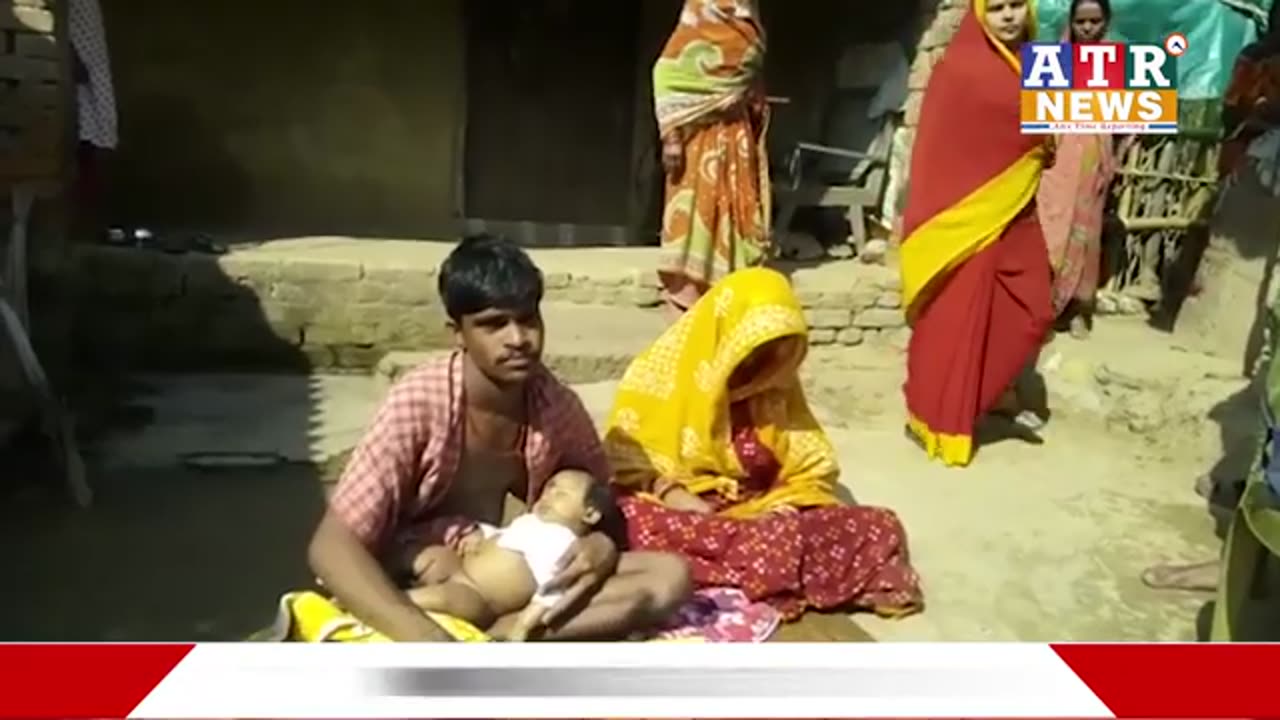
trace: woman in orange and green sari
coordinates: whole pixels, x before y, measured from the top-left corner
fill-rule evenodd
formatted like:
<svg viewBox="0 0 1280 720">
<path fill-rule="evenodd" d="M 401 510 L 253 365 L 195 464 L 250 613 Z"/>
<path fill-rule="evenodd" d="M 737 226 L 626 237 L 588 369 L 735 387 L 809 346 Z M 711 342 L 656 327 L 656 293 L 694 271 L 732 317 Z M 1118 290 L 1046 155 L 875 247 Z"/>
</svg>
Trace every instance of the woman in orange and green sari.
<svg viewBox="0 0 1280 720">
<path fill-rule="evenodd" d="M 924 98 L 913 150 L 901 252 L 903 300 L 912 329 L 905 389 L 909 433 L 932 456 L 951 466 L 968 465 L 974 453 L 974 430 L 979 418 L 994 411 L 1016 419 L 1025 409 L 1013 387 L 1020 372 L 1034 356 L 1052 324 L 1049 258 L 1036 213 L 1035 197 L 1048 153 L 1047 138 L 1020 133 L 1020 44 L 1031 38 L 1035 15 L 1027 0 L 975 0 L 931 78 Z"/>
<path fill-rule="evenodd" d="M 760 265 L 768 258 L 770 220 L 768 170 L 764 142 L 768 111 L 762 83 L 765 41 L 754 0 L 686 0 L 677 24 L 653 70 L 655 112 L 661 138 L 665 183 L 659 275 L 668 307 L 676 316 L 688 308 L 717 280 L 736 269 Z"/>
</svg>

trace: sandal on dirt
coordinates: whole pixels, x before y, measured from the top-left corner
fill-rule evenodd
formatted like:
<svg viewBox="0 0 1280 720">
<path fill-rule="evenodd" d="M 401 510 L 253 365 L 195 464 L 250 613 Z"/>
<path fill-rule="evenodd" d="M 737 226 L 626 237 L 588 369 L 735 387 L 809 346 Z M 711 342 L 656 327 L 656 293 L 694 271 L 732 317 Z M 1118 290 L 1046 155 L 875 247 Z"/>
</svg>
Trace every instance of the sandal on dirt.
<svg viewBox="0 0 1280 720">
<path fill-rule="evenodd" d="M 1030 410 L 1023 410 L 1013 411 L 1002 408 L 996 408 L 989 412 L 990 416 L 1034 433 L 1043 429 L 1046 423 L 1038 414 Z"/>
<path fill-rule="evenodd" d="M 988 413 L 987 420 L 996 422 L 1001 427 L 991 428 L 999 432 L 999 439 L 1015 439 L 1033 445 L 1043 445 L 1045 441 L 1038 431 L 1044 424 L 1039 418 L 1029 411 L 1023 411 L 1014 416 L 1002 411 L 993 411 Z M 1034 422 L 1021 416 L 1030 415 L 1034 417 Z"/>
<path fill-rule="evenodd" d="M 277 453 L 267 452 L 233 452 L 208 451 L 185 453 L 181 456 L 181 462 L 189 468 L 204 470 L 239 469 L 261 468 L 270 467 L 281 464 L 285 461 L 284 457 Z"/>
<path fill-rule="evenodd" d="M 180 245 L 175 244 L 172 238 L 158 236 L 150 230 L 144 227 L 132 227 L 114 226 L 109 228 L 102 238 L 102 244 L 116 247 L 149 250 L 175 254 L 179 254 L 185 251 Z"/>
<path fill-rule="evenodd" d="M 212 236 L 202 233 L 197 233 L 188 239 L 187 244 L 190 251 L 204 254 L 219 255 L 223 255 L 228 252 L 228 248 L 225 244 L 217 242 Z"/>
<path fill-rule="evenodd" d="M 1142 572 L 1141 579 L 1144 584 L 1153 589 L 1162 590 L 1176 590 L 1196 592 L 1212 592 L 1217 590 L 1220 568 L 1220 561 L 1214 561 L 1191 564 L 1175 565 L 1159 565 L 1151 567 Z"/>
<path fill-rule="evenodd" d="M 151 248 L 170 254 L 185 254 L 190 253 L 212 255 L 222 255 L 228 253 L 228 248 L 224 245 L 217 242 L 209 235 L 201 233 L 186 235 L 180 234 L 166 235 L 151 242 Z"/>
</svg>

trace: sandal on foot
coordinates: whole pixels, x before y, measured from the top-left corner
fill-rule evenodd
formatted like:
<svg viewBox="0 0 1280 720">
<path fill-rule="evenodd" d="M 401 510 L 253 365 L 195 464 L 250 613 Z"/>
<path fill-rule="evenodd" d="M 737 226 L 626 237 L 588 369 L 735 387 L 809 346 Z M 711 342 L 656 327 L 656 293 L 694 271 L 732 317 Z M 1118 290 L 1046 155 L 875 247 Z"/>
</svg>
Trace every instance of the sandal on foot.
<svg viewBox="0 0 1280 720">
<path fill-rule="evenodd" d="M 1091 333 L 1088 322 L 1082 317 L 1078 316 L 1073 318 L 1069 325 L 1069 334 L 1073 339 L 1080 340 L 1087 340 Z"/>
<path fill-rule="evenodd" d="M 225 244 L 217 242 L 212 236 L 203 233 L 199 233 L 192 236 L 188 241 L 188 246 L 191 251 L 205 254 L 218 255 L 223 255 L 227 253 L 229 249 Z"/>
</svg>

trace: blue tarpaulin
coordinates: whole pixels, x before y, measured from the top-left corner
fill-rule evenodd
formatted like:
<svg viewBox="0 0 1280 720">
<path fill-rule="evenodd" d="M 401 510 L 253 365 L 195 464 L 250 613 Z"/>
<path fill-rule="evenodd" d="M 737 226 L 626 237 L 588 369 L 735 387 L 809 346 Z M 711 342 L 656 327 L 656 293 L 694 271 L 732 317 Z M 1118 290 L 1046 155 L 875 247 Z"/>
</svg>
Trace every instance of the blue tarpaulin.
<svg viewBox="0 0 1280 720">
<path fill-rule="evenodd" d="M 1112 39 L 1123 42 L 1161 43 L 1172 33 L 1179 32 L 1186 36 L 1189 49 L 1177 60 L 1180 100 L 1216 100 L 1224 94 L 1236 56 L 1243 47 L 1254 40 L 1265 24 L 1267 11 L 1274 0 L 1112 0 Z M 1070 0 L 1038 0 L 1039 39 L 1046 40 L 1064 36 Z"/>
</svg>

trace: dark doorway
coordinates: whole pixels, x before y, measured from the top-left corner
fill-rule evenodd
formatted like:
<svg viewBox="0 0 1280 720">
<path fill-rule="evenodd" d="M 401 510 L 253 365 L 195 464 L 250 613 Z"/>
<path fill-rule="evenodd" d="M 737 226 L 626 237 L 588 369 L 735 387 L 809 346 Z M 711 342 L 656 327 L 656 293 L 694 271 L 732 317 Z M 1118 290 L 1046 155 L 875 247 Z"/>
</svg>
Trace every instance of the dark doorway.
<svg viewBox="0 0 1280 720">
<path fill-rule="evenodd" d="M 468 218 L 602 225 L 619 225 L 627 223 L 635 110 L 637 47 L 641 0 L 612 0 L 603 3 L 586 0 L 470 0 L 465 4 L 467 49 L 467 118 L 465 152 L 465 213 Z"/>
</svg>

